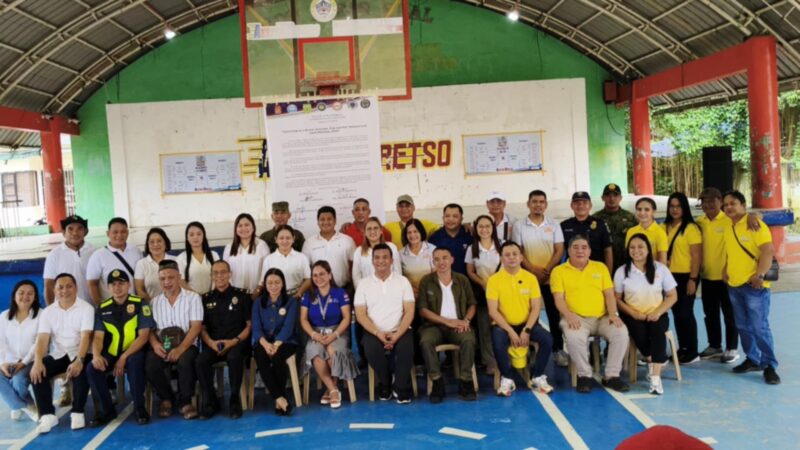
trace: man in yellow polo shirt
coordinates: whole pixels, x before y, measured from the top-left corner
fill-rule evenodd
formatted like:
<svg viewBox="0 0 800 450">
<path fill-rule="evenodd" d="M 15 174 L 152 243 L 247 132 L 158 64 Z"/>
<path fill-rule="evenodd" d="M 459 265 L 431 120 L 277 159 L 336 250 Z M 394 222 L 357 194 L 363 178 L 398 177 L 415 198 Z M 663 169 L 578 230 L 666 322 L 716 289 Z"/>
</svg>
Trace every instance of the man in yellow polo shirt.
<svg viewBox="0 0 800 450">
<path fill-rule="evenodd" d="M 488 312 L 492 320 L 492 339 L 494 354 L 501 376 L 501 382 L 497 392 L 501 396 L 510 396 L 516 387 L 513 378 L 513 372 L 509 352 L 523 353 L 536 342 L 539 348 L 529 384 L 531 388 L 543 393 L 550 393 L 553 389 L 548 383 L 544 371 L 552 351 L 552 335 L 538 323 L 542 301 L 541 291 L 536 277 L 522 268 L 522 250 L 519 245 L 512 241 L 507 241 L 500 248 L 502 268 L 488 279 L 486 293 Z"/>
<path fill-rule="evenodd" d="M 568 244 L 568 260 L 554 269 L 551 275 L 551 287 L 557 306 L 562 318 L 560 324 L 564 334 L 571 361 L 575 364 L 578 376 L 577 389 L 578 393 L 587 393 L 591 391 L 593 369 L 589 362 L 588 342 L 589 336 L 601 336 L 609 342 L 603 385 L 621 392 L 629 391 L 629 387 L 619 376 L 629 341 L 628 331 L 618 314 L 612 280 L 605 264 L 590 260 L 591 249 L 587 238 L 581 235 L 574 235 Z"/>
<path fill-rule="evenodd" d="M 735 320 L 746 357 L 745 361 L 733 369 L 733 373 L 743 373 L 753 371 L 762 371 L 766 384 L 776 385 L 780 383 L 780 378 L 776 372 L 778 362 L 775 355 L 773 338 L 768 321 L 771 297 L 770 282 L 763 280 L 771 265 L 773 255 L 772 238 L 768 228 L 761 222 L 758 231 L 748 230 L 746 217 L 746 199 L 740 191 L 730 191 L 723 196 L 723 205 L 725 213 L 731 220 L 733 225 L 725 229 L 726 266 L 723 270 L 723 278 L 727 281 L 729 293 L 735 316 Z"/>
<path fill-rule="evenodd" d="M 415 207 L 413 198 L 409 195 L 405 194 L 398 197 L 396 204 L 396 210 L 400 221 L 386 223 L 385 227 L 391 234 L 392 241 L 398 249 L 402 249 L 404 245 L 402 241 L 403 232 L 406 224 L 414 217 Z M 439 225 L 424 219 L 418 219 L 423 225 L 428 236 L 430 236 L 441 227 Z"/>
</svg>

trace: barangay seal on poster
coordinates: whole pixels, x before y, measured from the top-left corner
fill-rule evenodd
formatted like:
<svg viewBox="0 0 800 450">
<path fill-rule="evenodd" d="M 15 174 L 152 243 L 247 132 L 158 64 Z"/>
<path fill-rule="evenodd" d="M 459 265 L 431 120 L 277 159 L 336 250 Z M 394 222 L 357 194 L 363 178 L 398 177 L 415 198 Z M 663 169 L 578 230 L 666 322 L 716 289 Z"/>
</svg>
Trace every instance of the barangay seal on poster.
<svg viewBox="0 0 800 450">
<path fill-rule="evenodd" d="M 336 0 L 312 0 L 310 7 L 311 14 L 316 21 L 325 23 L 330 21 L 335 18 L 338 8 Z"/>
</svg>

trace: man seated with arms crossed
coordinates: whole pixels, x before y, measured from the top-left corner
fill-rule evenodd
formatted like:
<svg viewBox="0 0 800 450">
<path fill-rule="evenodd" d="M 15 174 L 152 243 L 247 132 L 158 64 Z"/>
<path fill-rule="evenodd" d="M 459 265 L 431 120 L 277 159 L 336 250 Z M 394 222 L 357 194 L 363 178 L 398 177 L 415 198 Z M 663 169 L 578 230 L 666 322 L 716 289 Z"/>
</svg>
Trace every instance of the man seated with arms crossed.
<svg viewBox="0 0 800 450">
<path fill-rule="evenodd" d="M 245 362 L 251 353 L 250 338 L 252 323 L 252 308 L 251 297 L 244 291 L 230 285 L 231 274 L 230 267 L 225 260 L 213 262 L 212 269 L 212 276 L 215 288 L 203 296 L 204 316 L 201 337 L 205 345 L 195 362 L 197 375 L 203 394 L 203 404 L 200 412 L 201 418 L 211 418 L 220 408 L 214 388 L 213 365 L 218 362 L 226 362 L 229 369 L 230 397 L 229 416 L 235 420 L 242 416 L 242 402 L 240 391 L 245 369 Z"/>
<path fill-rule="evenodd" d="M 185 419 L 194 419 L 199 415 L 191 402 L 195 386 L 195 360 L 198 353 L 197 340 L 202 328 L 203 310 L 201 299 L 197 293 L 182 288 L 180 284 L 180 275 L 177 262 L 170 260 L 162 260 L 159 265 L 159 279 L 163 292 L 151 301 L 151 308 L 156 325 L 155 331 L 148 336 L 151 348 L 146 355 L 145 368 L 147 379 L 154 388 L 161 402 L 158 415 L 163 418 L 171 415 L 176 396 L 171 387 L 171 371 L 173 366 L 177 369 L 178 381 L 178 392 L 177 401 L 179 409 Z"/>
<path fill-rule="evenodd" d="M 469 324 L 476 313 L 476 303 L 469 279 L 465 276 L 452 271 L 453 256 L 448 248 L 438 248 L 433 251 L 433 263 L 436 271 L 423 277 L 420 283 L 419 294 L 416 307 L 422 321 L 419 332 L 420 348 L 424 358 L 429 377 L 433 381 L 430 397 L 431 403 L 440 403 L 446 394 L 439 356 L 435 349 L 437 345 L 445 343 L 458 345 L 460 358 L 459 377 L 459 398 L 470 401 L 477 399 L 472 379 L 472 369 L 474 360 L 476 341 L 474 334 Z"/>
<path fill-rule="evenodd" d="M 143 425 L 149 423 L 150 417 L 144 402 L 145 379 L 144 364 L 145 347 L 149 339 L 150 331 L 155 325 L 150 308 L 140 298 L 129 294 L 130 279 L 126 271 L 114 270 L 106 278 L 112 297 L 101 303 L 97 309 L 95 315 L 91 365 L 87 363 L 86 374 L 93 393 L 99 404 L 94 419 L 89 423 L 92 427 L 106 425 L 117 416 L 108 386 L 108 374 L 112 372 L 114 376 L 121 376 L 127 372 L 138 422 Z"/>
<path fill-rule="evenodd" d="M 407 404 L 411 402 L 411 370 L 413 366 L 413 339 L 410 327 L 414 317 L 414 295 L 410 282 L 403 276 L 392 272 L 392 250 L 386 243 L 374 245 L 372 257 L 375 270 L 373 275 L 361 281 L 356 291 L 354 304 L 358 323 L 362 326 L 365 332 L 362 340 L 366 358 L 377 374 L 379 398 L 384 401 L 392 398 L 392 379 L 386 354 L 390 353 L 394 356 L 395 394 L 398 404 Z"/>
<path fill-rule="evenodd" d="M 85 424 L 84 409 L 89 389 L 84 368 L 92 356 L 88 355 L 94 322 L 94 307 L 87 302 L 77 297 L 77 284 L 73 276 L 67 273 L 56 275 L 54 288 L 56 301 L 44 310 L 40 319 L 33 366 L 30 374 L 34 395 L 39 413 L 38 433 L 47 433 L 59 423 L 53 405 L 51 379 L 66 372 L 73 384 L 71 426 L 72 430 L 84 428 Z"/>
<path fill-rule="evenodd" d="M 486 296 L 489 315 L 493 322 L 492 333 L 493 351 L 502 377 L 497 393 L 501 396 L 510 396 L 516 388 L 513 378 L 513 372 L 509 351 L 524 353 L 527 366 L 527 355 L 524 351 L 535 344 L 539 346 L 530 382 L 531 388 L 546 394 L 553 391 L 544 372 L 552 352 L 553 339 L 550 333 L 538 323 L 542 302 L 542 296 L 536 276 L 520 267 L 523 259 L 521 247 L 513 241 L 507 241 L 500 248 L 502 268 L 488 279 Z"/>
<path fill-rule="evenodd" d="M 568 245 L 568 260 L 554 269 L 551 276 L 551 287 L 561 318 L 560 326 L 564 333 L 571 361 L 575 364 L 578 376 L 576 389 L 580 393 L 587 393 L 591 391 L 593 369 L 589 362 L 589 354 L 588 345 L 590 336 L 601 336 L 609 342 L 603 385 L 621 392 L 629 391 L 629 387 L 619 376 L 624 358 L 629 344 L 628 331 L 619 316 L 612 282 L 608 269 L 604 263 L 590 260 L 591 249 L 588 239 L 582 235 L 574 235 Z"/>
</svg>

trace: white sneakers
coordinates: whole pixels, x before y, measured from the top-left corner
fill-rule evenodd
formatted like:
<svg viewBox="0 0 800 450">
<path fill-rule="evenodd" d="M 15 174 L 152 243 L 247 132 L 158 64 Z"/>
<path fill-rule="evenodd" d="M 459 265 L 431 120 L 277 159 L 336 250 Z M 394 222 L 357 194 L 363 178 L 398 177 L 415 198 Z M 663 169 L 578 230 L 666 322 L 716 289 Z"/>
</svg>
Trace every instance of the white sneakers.
<svg viewBox="0 0 800 450">
<path fill-rule="evenodd" d="M 34 422 L 38 422 L 38 408 L 33 404 L 26 406 L 20 410 L 23 414 L 27 415 L 30 420 Z"/>
<path fill-rule="evenodd" d="M 516 388 L 514 381 L 512 379 L 501 377 L 500 387 L 498 388 L 497 393 L 498 396 L 503 396 L 507 397 L 511 396 L 513 392 Z"/>
<path fill-rule="evenodd" d="M 664 391 L 663 390 L 663 386 L 661 381 L 661 377 L 656 375 L 650 375 L 650 382 L 649 393 L 655 395 L 663 395 Z"/>
<path fill-rule="evenodd" d="M 71 421 L 71 429 L 76 430 L 81 429 L 85 427 L 85 417 L 83 413 L 70 413 Z"/>
<path fill-rule="evenodd" d="M 37 432 L 42 434 L 50 432 L 52 428 L 58 425 L 58 418 L 53 414 L 48 414 L 43 416 L 39 420 L 39 424 L 37 427 Z"/>
<path fill-rule="evenodd" d="M 737 361 L 741 357 L 736 349 L 731 349 L 725 351 L 720 358 L 721 362 L 727 364 L 731 364 Z"/>
<path fill-rule="evenodd" d="M 538 376 L 540 377 L 531 378 L 530 383 L 530 388 L 535 391 L 545 394 L 549 394 L 553 391 L 553 387 L 549 385 L 546 375 L 542 374 L 544 375 Z"/>
<path fill-rule="evenodd" d="M 20 409 L 15 410 L 11 409 L 10 414 L 11 420 L 16 421 L 17 421 L 21 420 L 23 413 L 24 412 Z"/>
</svg>

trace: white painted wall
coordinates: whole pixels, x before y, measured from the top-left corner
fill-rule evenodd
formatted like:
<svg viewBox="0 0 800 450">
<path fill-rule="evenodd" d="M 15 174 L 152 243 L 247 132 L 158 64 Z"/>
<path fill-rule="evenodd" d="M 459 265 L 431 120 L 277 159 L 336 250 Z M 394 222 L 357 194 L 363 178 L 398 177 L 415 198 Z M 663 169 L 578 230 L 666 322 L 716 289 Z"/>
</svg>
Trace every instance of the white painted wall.
<svg viewBox="0 0 800 450">
<path fill-rule="evenodd" d="M 384 173 L 384 202 L 391 211 L 398 195 L 409 194 L 415 198 L 417 208 L 438 208 L 449 202 L 458 202 L 465 206 L 482 205 L 489 191 L 504 190 L 510 203 L 525 202 L 528 191 L 539 188 L 546 191 L 551 199 L 566 199 L 575 191 L 589 189 L 588 146 L 584 79 L 563 79 L 438 87 L 414 89 L 412 101 L 381 102 L 381 142 L 451 139 L 453 146 L 453 163 L 448 169 L 421 169 Z M 264 135 L 261 110 L 244 108 L 242 99 L 230 99 L 107 105 L 111 161 L 116 214 L 128 218 L 134 226 L 184 224 L 191 220 L 210 222 L 232 221 L 239 212 L 248 211 L 258 219 L 268 219 L 271 200 L 269 183 L 243 176 L 244 193 L 195 194 L 163 197 L 160 192 L 159 153 L 216 151 L 242 149 L 236 139 Z M 543 140 L 544 172 L 464 177 L 461 134 L 473 134 L 530 131 L 545 130 Z"/>
</svg>

